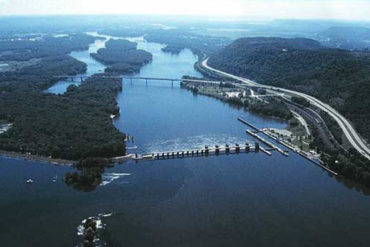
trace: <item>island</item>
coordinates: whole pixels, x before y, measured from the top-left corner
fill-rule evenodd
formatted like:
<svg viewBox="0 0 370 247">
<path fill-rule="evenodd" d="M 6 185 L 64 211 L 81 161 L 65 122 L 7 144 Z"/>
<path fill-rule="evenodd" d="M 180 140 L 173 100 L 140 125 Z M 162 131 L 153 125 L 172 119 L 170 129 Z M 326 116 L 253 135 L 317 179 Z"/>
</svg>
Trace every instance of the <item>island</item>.
<svg viewBox="0 0 370 247">
<path fill-rule="evenodd" d="M 137 49 L 137 43 L 126 40 L 121 39 L 117 40 L 112 39 L 106 42 L 106 48 L 102 48 L 97 51 L 97 53 L 92 53 L 91 56 L 95 59 L 99 61 L 108 66 L 105 71 L 110 73 L 115 72 L 121 74 L 131 74 L 139 72 L 142 67 L 146 64 L 152 61 L 152 54 L 148 52 L 143 50 Z"/>
<path fill-rule="evenodd" d="M 184 48 L 185 50 L 185 48 L 181 46 L 172 45 L 168 45 L 164 47 L 161 49 L 164 53 L 165 52 L 176 55 L 177 54 L 179 54 Z"/>
</svg>

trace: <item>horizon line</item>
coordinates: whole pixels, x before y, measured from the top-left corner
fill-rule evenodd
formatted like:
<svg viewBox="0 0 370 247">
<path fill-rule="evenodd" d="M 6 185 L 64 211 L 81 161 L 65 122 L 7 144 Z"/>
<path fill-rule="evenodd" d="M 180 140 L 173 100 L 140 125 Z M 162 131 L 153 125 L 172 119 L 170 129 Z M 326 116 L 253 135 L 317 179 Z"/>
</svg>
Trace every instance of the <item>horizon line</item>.
<svg viewBox="0 0 370 247">
<path fill-rule="evenodd" d="M 322 21 L 345 22 L 370 22 L 370 17 L 367 19 L 349 19 L 327 18 L 297 18 L 291 17 L 287 18 L 281 17 L 267 17 L 255 16 L 233 15 L 210 15 L 188 14 L 156 14 L 134 13 L 121 13 L 123 14 L 115 13 L 60 13 L 52 13 L 50 14 L 40 13 L 30 14 L 0 14 L 0 18 L 9 17 L 61 17 L 65 16 L 76 17 L 86 17 L 90 16 L 111 17 L 169 17 L 174 19 L 184 17 L 205 19 L 214 18 L 221 18 L 219 17 L 228 18 L 233 18 L 229 21 L 246 21 L 251 20 L 272 21 L 276 20 L 299 21 Z M 228 20 L 222 20 L 222 22 L 226 22 Z"/>
</svg>

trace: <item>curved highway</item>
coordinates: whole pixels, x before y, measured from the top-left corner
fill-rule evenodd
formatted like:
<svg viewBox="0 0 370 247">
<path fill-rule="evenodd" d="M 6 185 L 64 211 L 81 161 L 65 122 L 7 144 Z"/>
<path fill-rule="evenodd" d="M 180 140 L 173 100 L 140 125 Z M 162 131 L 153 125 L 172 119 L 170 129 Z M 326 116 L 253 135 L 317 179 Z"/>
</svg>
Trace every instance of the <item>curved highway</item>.
<svg viewBox="0 0 370 247">
<path fill-rule="evenodd" d="M 302 97 L 308 100 L 309 102 L 330 115 L 338 124 L 342 130 L 348 140 L 355 149 L 365 157 L 370 160 L 370 149 L 365 142 L 355 130 L 346 118 L 345 118 L 337 111 L 327 104 L 309 95 L 299 92 L 287 89 L 271 86 L 260 84 L 245 78 L 233 75 L 223 71 L 210 67 L 208 63 L 209 58 L 207 58 L 201 62 L 201 66 L 204 68 L 222 76 L 234 79 L 240 81 L 249 85 L 250 86 L 256 86 L 274 90 L 278 90 L 293 95 Z"/>
</svg>

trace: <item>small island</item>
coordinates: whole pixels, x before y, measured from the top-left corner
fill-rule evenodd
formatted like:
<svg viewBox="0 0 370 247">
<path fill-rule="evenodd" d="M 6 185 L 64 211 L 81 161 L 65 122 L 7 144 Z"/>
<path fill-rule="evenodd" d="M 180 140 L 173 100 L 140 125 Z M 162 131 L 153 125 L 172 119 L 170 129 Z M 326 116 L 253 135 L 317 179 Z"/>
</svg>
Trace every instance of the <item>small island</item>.
<svg viewBox="0 0 370 247">
<path fill-rule="evenodd" d="M 185 47 L 173 45 L 168 45 L 164 47 L 161 50 L 164 52 L 176 55 L 180 53 L 184 48 L 185 50 Z"/>
<path fill-rule="evenodd" d="M 126 40 L 116 40 L 110 39 L 106 44 L 106 48 L 101 48 L 95 53 L 91 54 L 92 57 L 102 63 L 108 66 L 105 71 L 110 73 L 114 72 L 122 74 L 131 74 L 139 72 L 142 67 L 146 64 L 152 61 L 152 54 L 148 52 L 143 50 L 137 49 L 137 43 Z"/>
</svg>

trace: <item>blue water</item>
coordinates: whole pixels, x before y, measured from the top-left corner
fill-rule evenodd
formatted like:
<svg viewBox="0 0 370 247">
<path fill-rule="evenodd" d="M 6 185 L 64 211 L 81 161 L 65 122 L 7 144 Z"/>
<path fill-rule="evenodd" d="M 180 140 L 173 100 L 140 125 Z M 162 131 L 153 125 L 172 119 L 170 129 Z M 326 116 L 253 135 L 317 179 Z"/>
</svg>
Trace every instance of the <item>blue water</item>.
<svg viewBox="0 0 370 247">
<path fill-rule="evenodd" d="M 167 81 L 155 81 L 151 80 L 147 83 L 143 80 L 123 80 L 123 92 L 118 95 L 118 104 L 121 109 L 121 116 L 114 121 L 115 126 L 122 131 L 135 137 L 135 145 L 139 146 L 138 151 L 144 152 L 165 151 L 174 151 L 189 148 L 198 148 L 206 145 L 244 143 L 249 140 L 245 132 L 245 127 L 236 120 L 238 116 L 246 117 L 253 123 L 259 126 L 281 128 L 286 127 L 285 123 L 270 119 L 266 119 L 247 113 L 242 110 L 231 109 L 228 105 L 212 98 L 194 95 L 189 91 L 180 88 L 179 83 L 172 84 Z M 153 62 L 143 68 L 138 76 L 159 78 L 163 77 L 172 78 L 180 78 L 184 75 L 203 77 L 200 73 L 194 70 L 193 65 L 197 58 L 190 50 L 185 49 L 178 55 L 172 55 L 161 51 L 162 45 L 143 41 L 138 43 L 138 48 L 146 50 L 153 54 Z"/>
<path fill-rule="evenodd" d="M 271 157 L 263 154 L 245 154 L 136 163 L 132 162 L 105 169 L 102 177 L 103 183 L 90 192 L 84 192 L 65 184 L 61 179 L 65 173 L 73 171 L 72 168 L 15 159 L 0 158 L 0 218 L 0 238 L 3 246 L 75 246 L 83 241 L 77 234 L 77 227 L 83 219 L 101 214 L 113 213 L 108 217 L 101 218 L 106 227 L 101 230 L 100 240 L 110 246 L 347 246 L 367 246 L 370 240 L 368 232 L 370 224 L 370 198 L 344 181 L 339 181 L 311 163 L 292 152 L 288 158 L 275 152 Z M 260 127 L 284 128 L 287 124 L 268 118 L 263 118 L 231 107 L 213 98 L 194 95 L 175 84 L 173 88 L 170 82 L 132 80 L 123 82 L 123 89 L 117 99 L 122 114 L 113 122 L 117 128 L 134 136 L 138 149 L 133 149 L 129 152 L 145 152 L 180 149 L 215 144 L 254 142 L 245 132 L 245 127 L 236 120 L 239 115 Z M 187 49 L 176 55 L 164 53 L 160 50 L 163 45 L 145 42 L 141 40 L 138 47 L 153 52 L 153 62 L 143 68 L 138 76 L 168 77 L 179 78 L 183 75 L 201 76 L 192 68 L 197 58 Z M 35 179 L 34 185 L 24 183 L 29 178 Z M 57 182 L 53 182 L 54 176 L 58 176 Z"/>
<path fill-rule="evenodd" d="M 75 51 L 70 53 L 70 56 L 74 58 L 87 64 L 87 70 L 85 73 L 76 75 L 76 77 L 81 77 L 90 76 L 94 74 L 104 72 L 106 66 L 98 62 L 89 55 L 92 53 L 96 53 L 100 48 L 104 48 L 105 46 L 106 39 L 97 39 L 94 43 L 90 45 L 88 50 L 82 51 Z M 62 94 L 67 90 L 68 86 L 73 85 L 77 86 L 81 84 L 80 80 L 71 81 L 70 79 L 66 80 L 62 80 L 57 82 L 53 86 L 46 90 L 47 93 Z"/>
</svg>

